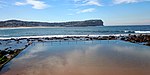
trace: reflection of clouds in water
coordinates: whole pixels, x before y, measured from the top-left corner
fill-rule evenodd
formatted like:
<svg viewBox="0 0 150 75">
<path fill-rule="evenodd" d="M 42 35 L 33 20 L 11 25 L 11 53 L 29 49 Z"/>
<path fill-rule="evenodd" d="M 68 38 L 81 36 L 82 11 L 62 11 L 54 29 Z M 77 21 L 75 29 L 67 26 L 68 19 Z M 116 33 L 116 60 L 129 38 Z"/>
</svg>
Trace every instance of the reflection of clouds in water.
<svg viewBox="0 0 150 75">
<path fill-rule="evenodd" d="M 39 44 L 37 44 L 30 49 L 26 54 L 18 58 L 19 59 L 27 59 L 39 56 L 38 53 L 41 52 L 45 51 L 47 49 L 45 45 L 44 47 L 40 42 Z"/>
<path fill-rule="evenodd" d="M 125 75 L 135 73 L 137 75 L 138 75 L 138 72 L 135 71 L 137 71 L 141 72 L 141 69 L 135 69 L 130 67 L 130 70 L 126 69 L 123 67 L 117 67 L 122 65 L 127 66 L 125 63 L 127 63 L 129 62 L 121 62 L 121 61 L 119 58 L 120 62 L 122 63 L 114 62 L 118 60 L 116 57 L 112 56 L 113 58 L 112 59 L 108 58 L 109 56 L 106 52 L 105 54 L 105 50 L 111 50 L 114 54 L 116 49 L 116 48 L 113 49 L 113 47 L 105 47 L 98 45 L 94 45 L 96 46 L 88 46 L 84 48 L 76 49 L 72 50 L 68 52 L 63 56 L 62 57 L 58 56 L 50 56 L 43 60 L 34 64 L 32 68 L 28 69 L 25 71 L 27 75 L 39 75 L 43 74 L 48 75 L 90 75 L 95 74 L 93 75 L 108 74 L 108 75 L 112 74 L 115 70 L 116 74 L 114 75 L 117 75 L 117 72 L 120 75 L 119 73 L 124 73 Z M 128 50 L 128 48 L 121 47 L 121 49 Z M 124 70 L 128 71 L 129 72 L 124 72 Z M 129 63 L 130 64 L 132 65 L 132 63 Z M 122 53 L 124 53 L 123 51 Z M 124 60 L 123 58 L 122 60 Z M 138 66 L 137 64 L 136 66 Z M 108 71 L 109 69 L 109 73 Z M 146 69 L 145 71 L 147 71 Z M 110 48 L 112 49 L 109 49 Z M 110 56 L 111 57 L 111 54 Z"/>
<path fill-rule="evenodd" d="M 75 75 L 82 74 L 86 73 L 86 71 L 87 69 L 83 69 L 87 67 L 87 68 L 90 69 L 90 64 L 92 64 L 92 62 L 95 62 L 90 60 L 94 60 L 90 58 L 90 57 L 94 56 L 96 52 L 99 48 L 99 47 L 97 44 L 96 46 L 92 46 L 83 48 L 79 48 L 72 50 L 69 51 L 60 56 L 58 55 L 54 55 L 52 56 L 50 55 L 41 60 L 42 59 L 37 58 L 39 61 L 38 62 L 34 60 L 30 60 L 30 63 L 28 60 L 30 59 L 25 59 L 27 60 L 21 63 L 19 63 L 20 65 L 20 69 L 16 70 L 15 70 L 16 68 L 11 70 L 12 74 L 16 74 L 31 75 L 43 75 L 41 74 L 46 75 Z M 34 53 L 41 52 L 41 50 L 36 50 L 38 51 L 30 51 L 29 54 L 34 55 Z M 19 62 L 21 62 L 22 56 L 21 59 L 20 58 L 16 60 L 20 60 Z M 88 71 L 87 73 L 92 72 L 89 70 L 89 72 Z M 30 50 L 35 49 L 37 48 L 33 48 Z M 15 64 L 16 66 L 19 64 Z M 94 66 L 94 65 L 95 64 L 91 65 Z M 10 73 L 11 74 L 9 71 L 8 74 Z M 41 49 L 43 49 L 42 47 Z M 17 62 L 19 61 L 15 61 Z M 89 61 L 90 63 L 88 63 Z M 85 74 L 87 75 L 89 74 Z"/>
<path fill-rule="evenodd" d="M 131 47 L 125 47 L 115 46 L 114 45 L 113 50 L 121 53 L 131 54 L 130 55 L 138 56 L 143 57 L 141 56 L 146 57 L 150 57 L 150 50 L 147 50 L 147 48 L 143 48 L 135 47 L 133 49 L 132 45 Z"/>
<path fill-rule="evenodd" d="M 89 57 L 93 57 L 91 56 L 95 55 L 96 51 L 98 50 L 100 46 L 96 45 L 97 46 L 93 46 L 81 49 L 82 50 L 78 49 L 72 50 L 68 52 L 64 55 L 62 57 L 58 56 L 50 56 L 43 60 L 35 63 L 36 64 L 31 64 L 34 66 L 25 70 L 25 71 L 27 75 L 39 75 L 43 74 L 50 75 L 66 75 L 83 74 L 87 72 L 82 70 L 83 69 L 86 67 L 90 68 L 88 67 L 91 65 L 86 62 L 90 62 L 92 64 L 93 61 L 90 60 L 93 60 Z M 95 65 L 94 63 L 93 65 Z"/>
<path fill-rule="evenodd" d="M 48 55 L 48 52 L 47 54 L 48 56 L 43 59 L 39 58 L 38 57 L 39 56 L 38 53 L 43 51 L 47 50 L 46 46 L 40 45 L 42 44 L 38 44 L 35 46 L 33 46 L 31 50 L 27 53 L 29 55 L 25 55 L 26 59 L 27 60 L 23 63 L 16 64 L 15 65 L 20 65 L 20 69 L 14 68 L 10 69 L 12 70 L 3 75 L 7 75 L 11 74 L 15 75 L 17 74 L 26 75 L 113 75 L 111 74 L 118 75 L 132 75 L 130 74 L 137 75 L 146 75 L 144 74 L 148 72 L 149 68 L 145 67 L 141 69 L 142 68 L 137 66 L 139 66 L 139 64 L 135 65 L 138 67 L 136 68 L 131 65 L 137 64 L 132 62 L 135 62 L 131 60 L 135 58 L 134 56 L 130 56 L 128 57 L 129 54 L 134 55 L 139 54 L 141 53 L 137 51 L 137 52 L 135 51 L 137 48 L 130 48 L 119 46 L 112 46 L 114 47 L 101 45 L 100 44 L 96 45 L 81 46 L 68 51 L 64 53 L 62 52 L 61 54 L 61 52 L 57 54 L 57 53 L 53 55 Z M 35 61 L 35 59 L 29 61 L 28 63 L 29 58 L 30 58 L 34 57 L 30 55 L 34 55 L 37 56 L 37 58 L 35 58 L 39 61 Z M 127 58 L 132 58 L 128 60 L 130 61 L 123 61 L 125 60 L 121 58 L 125 56 L 127 56 Z M 139 60 L 137 59 L 139 61 L 143 58 L 139 58 Z M 18 60 L 20 60 L 21 57 L 22 60 L 22 57 L 21 56 Z M 119 53 L 119 56 L 117 56 L 117 53 Z M 28 66 L 29 67 L 24 67 L 24 66 Z M 60 46 L 56 46 L 54 47 L 58 47 Z M 143 55 L 144 57 L 144 53 L 142 53 Z M 52 47 L 52 48 L 56 49 L 53 47 Z M 21 62 L 23 60 L 19 61 Z M 134 51 L 136 52 L 135 54 Z M 148 61 L 143 61 L 146 62 Z M 130 64 L 125 64 L 128 63 Z M 145 49 L 144 51 L 146 51 Z M 56 52 L 58 52 L 57 50 Z M 149 56 L 148 58 L 150 58 Z M 17 63 L 17 61 L 15 62 Z M 13 66 L 15 67 L 17 66 Z M 128 67 L 125 67 L 126 66 Z"/>
<path fill-rule="evenodd" d="M 93 60 L 89 58 L 92 58 L 92 56 L 96 56 L 96 54 L 97 50 L 101 47 L 98 45 L 95 46 L 91 46 L 84 48 L 80 50 L 74 50 L 66 55 L 66 60 L 68 64 L 75 65 L 75 64 L 78 65 L 83 63 L 87 60 Z"/>
</svg>

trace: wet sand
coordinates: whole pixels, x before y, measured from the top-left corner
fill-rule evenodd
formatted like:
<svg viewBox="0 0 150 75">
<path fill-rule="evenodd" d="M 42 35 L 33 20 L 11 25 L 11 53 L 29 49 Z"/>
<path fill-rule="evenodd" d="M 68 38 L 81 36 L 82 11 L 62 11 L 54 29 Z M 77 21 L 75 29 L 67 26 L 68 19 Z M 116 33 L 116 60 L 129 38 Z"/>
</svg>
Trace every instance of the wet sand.
<svg viewBox="0 0 150 75">
<path fill-rule="evenodd" d="M 15 58 L 4 68 L 0 74 L 3 75 L 149 75 L 150 73 L 149 68 L 150 70 L 150 47 L 142 45 L 135 44 L 127 42 L 120 41 L 114 40 L 110 41 L 106 40 L 108 41 L 79 41 L 77 42 L 73 41 L 68 43 L 67 41 L 61 42 L 47 42 L 43 43 L 41 42 L 33 44 L 22 52 L 19 56 Z"/>
</svg>

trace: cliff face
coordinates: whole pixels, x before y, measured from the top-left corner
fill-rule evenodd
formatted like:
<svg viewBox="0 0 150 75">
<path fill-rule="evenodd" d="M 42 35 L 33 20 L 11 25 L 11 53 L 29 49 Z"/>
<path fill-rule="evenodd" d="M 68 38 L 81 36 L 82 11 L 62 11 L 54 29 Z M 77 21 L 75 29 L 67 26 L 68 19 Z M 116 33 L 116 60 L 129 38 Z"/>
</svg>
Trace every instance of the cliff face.
<svg viewBox="0 0 150 75">
<path fill-rule="evenodd" d="M 65 22 L 55 23 L 41 22 L 31 22 L 27 21 L 13 20 L 10 20 L 6 21 L 0 21 L 0 27 L 26 27 L 41 26 L 55 26 L 70 27 L 75 27 L 90 26 L 103 26 L 103 21 L 101 20 L 92 20 L 78 21 Z"/>
</svg>

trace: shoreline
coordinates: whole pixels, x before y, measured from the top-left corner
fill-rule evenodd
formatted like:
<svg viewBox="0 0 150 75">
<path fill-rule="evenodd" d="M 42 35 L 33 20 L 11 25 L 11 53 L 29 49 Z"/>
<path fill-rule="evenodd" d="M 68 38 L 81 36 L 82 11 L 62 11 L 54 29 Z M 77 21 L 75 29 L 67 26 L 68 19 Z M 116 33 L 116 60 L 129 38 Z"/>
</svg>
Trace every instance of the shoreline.
<svg viewBox="0 0 150 75">
<path fill-rule="evenodd" d="M 20 55 L 18 54 L 26 48 L 22 49 L 18 49 L 18 52 L 12 56 L 12 57 L 2 64 L 0 64 L 0 72 L 1 70 L 5 65 L 6 64 L 18 55 Z"/>
<path fill-rule="evenodd" d="M 39 36 L 29 36 L 15 37 L 4 38 L 0 38 L 0 42 L 2 40 L 16 40 L 14 41 L 18 40 L 17 41 L 25 39 L 28 40 L 32 40 L 36 41 L 35 40 L 39 41 L 43 41 L 58 40 L 120 40 L 127 41 L 133 43 L 145 43 L 142 45 L 150 44 L 150 34 L 114 34 L 110 35 L 53 35 Z"/>
<path fill-rule="evenodd" d="M 138 34 L 132 33 L 134 34 L 110 34 L 102 35 L 104 34 L 100 35 L 49 35 L 35 36 L 27 36 L 13 37 L 0 37 L 0 40 L 5 40 L 18 39 L 32 39 L 37 38 L 35 39 L 49 38 L 56 38 L 54 37 L 59 38 L 60 38 L 73 37 L 71 38 L 76 37 L 84 38 L 87 37 L 91 38 L 95 37 L 93 38 L 102 37 L 107 37 L 111 36 L 118 37 L 126 37 L 130 35 L 136 35 L 134 36 L 145 35 L 150 35 L 150 33 L 145 33 L 141 34 L 143 33 L 140 34 L 136 33 Z"/>
<path fill-rule="evenodd" d="M 32 44 L 32 42 L 29 42 L 23 48 L 15 49 L 14 50 L 7 50 L 8 48 L 5 48 L 5 50 L 0 50 L 0 55 L 1 55 L 1 58 L 0 58 L 0 72 L 2 69 L 7 63 L 17 56 L 17 55 L 19 55 L 22 51 Z M 3 55 L 4 52 L 8 54 Z M 10 53 L 10 52 L 12 52 Z M 3 55 L 3 56 L 2 55 Z"/>
<path fill-rule="evenodd" d="M 106 35 L 108 34 L 104 35 L 103 34 L 101 35 L 49 35 L 35 36 L 27 36 L 13 37 L 0 37 L 0 40 L 4 40 L 7 39 L 5 40 L 10 39 L 22 39 L 23 38 L 28 39 L 32 38 L 30 39 L 35 38 L 49 38 L 58 37 L 62 38 L 69 37 L 98 37 L 111 36 L 119 37 L 124 36 L 128 36 L 129 34 L 110 34 Z M 145 35 L 150 35 L 150 34 L 146 33 L 147 34 L 142 34 Z M 138 34 L 130 34 L 132 35 L 140 35 Z"/>
</svg>

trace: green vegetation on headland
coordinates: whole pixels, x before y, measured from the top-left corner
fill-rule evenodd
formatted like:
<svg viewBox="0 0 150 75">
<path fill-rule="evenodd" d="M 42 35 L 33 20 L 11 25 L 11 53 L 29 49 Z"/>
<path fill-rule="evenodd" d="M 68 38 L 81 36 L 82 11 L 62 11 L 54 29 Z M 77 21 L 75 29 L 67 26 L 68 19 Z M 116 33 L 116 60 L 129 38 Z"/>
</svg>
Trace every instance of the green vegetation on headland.
<svg viewBox="0 0 150 75">
<path fill-rule="evenodd" d="M 103 26 L 103 21 L 101 20 L 92 20 L 78 21 L 63 22 L 47 23 L 49 22 L 31 22 L 27 21 L 15 20 L 9 20 L 5 21 L 0 21 L 0 27 L 29 27 L 40 26 L 44 26 L 59 27 L 78 27 L 93 26 Z"/>
</svg>

